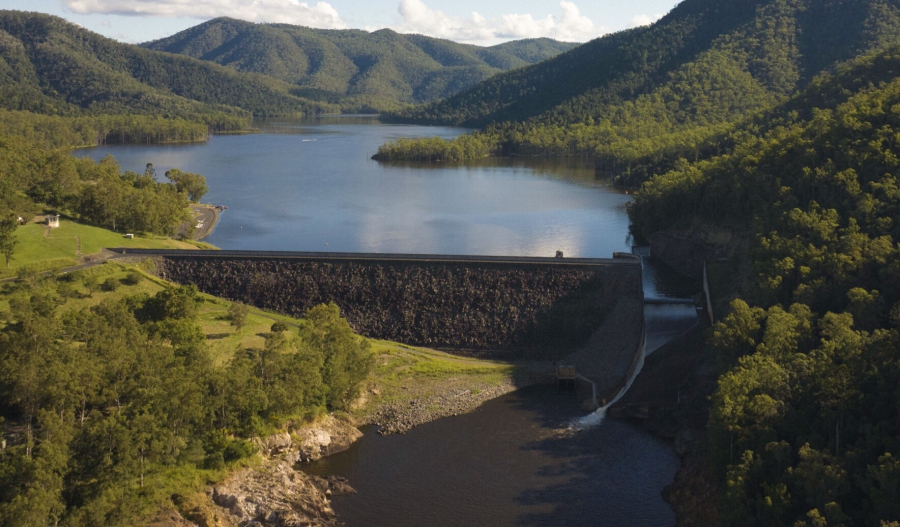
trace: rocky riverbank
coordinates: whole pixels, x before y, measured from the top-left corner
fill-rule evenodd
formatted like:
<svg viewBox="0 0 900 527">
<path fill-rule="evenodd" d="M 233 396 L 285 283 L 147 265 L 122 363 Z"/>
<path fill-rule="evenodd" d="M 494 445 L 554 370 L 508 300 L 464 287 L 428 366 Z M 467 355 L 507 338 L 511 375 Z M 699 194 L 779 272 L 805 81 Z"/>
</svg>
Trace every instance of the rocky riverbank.
<svg viewBox="0 0 900 527">
<path fill-rule="evenodd" d="M 241 527 L 245 526 L 264 527 L 331 527 L 339 524 L 331 505 L 331 497 L 355 493 L 349 481 L 339 477 L 323 478 L 306 474 L 300 468 L 302 463 L 314 461 L 347 449 L 362 436 L 357 424 L 377 424 L 383 434 L 403 433 L 415 426 L 441 418 L 472 411 L 486 401 L 503 395 L 523 386 L 546 380 L 552 371 L 552 365 L 537 363 L 517 368 L 509 376 L 488 378 L 455 375 L 449 378 L 407 379 L 414 389 L 400 389 L 401 395 L 381 393 L 376 384 L 369 387 L 361 401 L 366 408 L 357 412 L 356 417 L 324 417 L 311 424 L 293 427 L 283 433 L 253 440 L 263 461 L 257 466 L 238 470 L 222 481 L 210 487 L 205 494 L 190 496 L 173 496 L 173 503 L 177 511 L 165 510 L 149 524 L 158 527 Z M 448 359 L 465 363 L 476 363 L 471 359 Z M 409 351 L 411 357 L 420 357 L 426 353 Z"/>
<path fill-rule="evenodd" d="M 408 432 L 413 427 L 445 417 L 471 412 L 483 403 L 511 392 L 518 388 L 511 378 L 499 384 L 482 384 L 462 389 L 455 387 L 427 397 L 413 399 L 406 401 L 394 402 L 377 406 L 375 410 L 363 417 L 365 423 L 379 426 L 379 433 L 386 435 Z"/>
<path fill-rule="evenodd" d="M 555 381 L 553 363 L 540 361 L 522 362 L 514 364 L 480 360 L 450 355 L 445 353 L 396 345 L 378 357 L 376 368 L 381 372 L 365 390 L 357 405 L 355 417 L 359 423 L 377 425 L 382 435 L 404 433 L 416 426 L 442 418 L 471 412 L 485 402 L 530 385 Z"/>
<path fill-rule="evenodd" d="M 246 526 L 267 527 L 332 526 L 338 524 L 330 502 L 331 497 L 355 492 L 345 479 L 337 477 L 322 478 L 305 474 L 297 469 L 299 463 L 315 460 L 327 455 L 345 450 L 363 435 L 350 420 L 328 416 L 308 425 L 299 426 L 283 433 L 254 441 L 263 459 L 261 465 L 236 471 L 223 481 L 209 488 L 204 496 L 173 496 L 173 502 L 179 514 L 169 513 L 164 522 L 156 521 L 152 525 L 195 525 L 199 527 L 231 527 Z"/>
</svg>

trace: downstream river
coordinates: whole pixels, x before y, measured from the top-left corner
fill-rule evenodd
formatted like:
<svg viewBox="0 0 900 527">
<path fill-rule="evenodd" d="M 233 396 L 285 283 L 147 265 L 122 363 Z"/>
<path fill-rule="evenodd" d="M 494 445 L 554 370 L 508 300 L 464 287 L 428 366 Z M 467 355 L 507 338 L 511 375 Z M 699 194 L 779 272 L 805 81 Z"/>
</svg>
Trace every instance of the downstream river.
<svg viewBox="0 0 900 527">
<path fill-rule="evenodd" d="M 207 144 L 168 146 L 109 146 L 79 151 L 97 160 L 110 152 L 125 169 L 139 171 L 152 162 L 160 176 L 171 167 L 205 175 L 211 190 L 203 201 L 228 206 L 208 241 L 224 249 L 549 256 L 562 249 L 566 256 L 609 257 L 616 251 L 632 251 L 625 206 L 631 197 L 594 176 L 593 166 L 569 162 L 494 160 L 463 166 L 381 164 L 369 159 L 381 143 L 401 137 L 454 136 L 466 131 L 458 128 L 384 125 L 370 118 L 339 117 L 304 121 L 275 120 L 258 124 L 261 134 L 213 137 Z M 536 386 L 488 402 L 475 412 L 422 425 L 404 435 L 383 437 L 371 427 L 353 448 L 306 467 L 310 473 L 345 476 L 359 494 L 333 499 L 340 520 L 350 526 L 407 525 L 413 526 L 622 525 L 657 527 L 675 524 L 674 514 L 661 497 L 661 490 L 672 481 L 680 463 L 670 446 L 637 427 L 609 418 L 595 428 L 573 431 L 567 425 L 581 415 L 572 393 Z M 648 353 L 692 324 L 697 317 L 691 306 L 647 306 Z M 689 295 L 692 288 L 645 258 L 645 294 L 650 297 Z"/>
</svg>

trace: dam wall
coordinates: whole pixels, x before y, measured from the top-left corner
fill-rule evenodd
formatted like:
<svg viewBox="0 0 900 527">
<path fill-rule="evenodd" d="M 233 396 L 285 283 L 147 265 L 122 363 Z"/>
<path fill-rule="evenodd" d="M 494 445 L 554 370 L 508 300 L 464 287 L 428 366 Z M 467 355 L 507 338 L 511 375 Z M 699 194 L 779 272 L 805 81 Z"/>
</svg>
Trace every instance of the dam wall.
<svg viewBox="0 0 900 527">
<path fill-rule="evenodd" d="M 627 257 L 610 259 L 532 258 L 373 254 L 212 251 L 144 251 L 128 249 L 127 256 L 157 257 L 159 276 L 177 283 L 195 285 L 203 292 L 294 316 L 302 316 L 311 306 L 334 301 L 355 330 L 368 337 L 465 352 L 510 352 L 519 357 L 560 358 L 581 348 L 621 303 L 641 303 L 641 263 Z"/>
</svg>

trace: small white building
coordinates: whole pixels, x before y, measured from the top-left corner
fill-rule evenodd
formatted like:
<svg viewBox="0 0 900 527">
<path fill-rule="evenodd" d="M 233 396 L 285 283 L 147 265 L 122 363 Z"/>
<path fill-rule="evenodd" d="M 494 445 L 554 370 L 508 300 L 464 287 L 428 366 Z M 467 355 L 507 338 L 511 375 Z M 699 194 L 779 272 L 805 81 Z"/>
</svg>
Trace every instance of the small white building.
<svg viewBox="0 0 900 527">
<path fill-rule="evenodd" d="M 60 215 L 56 214 L 58 215 L 51 215 L 47 216 L 47 221 L 48 227 L 53 228 L 58 228 L 60 225 Z"/>
</svg>

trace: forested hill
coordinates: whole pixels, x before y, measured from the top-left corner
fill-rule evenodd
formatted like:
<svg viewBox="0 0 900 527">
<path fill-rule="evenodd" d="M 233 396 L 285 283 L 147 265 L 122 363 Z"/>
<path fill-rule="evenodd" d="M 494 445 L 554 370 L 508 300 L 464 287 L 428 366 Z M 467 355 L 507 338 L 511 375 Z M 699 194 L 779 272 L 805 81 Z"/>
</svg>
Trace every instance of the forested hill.
<svg viewBox="0 0 900 527">
<path fill-rule="evenodd" d="M 645 184 L 628 211 L 638 231 L 645 235 L 662 229 L 681 230 L 697 237 L 727 229 L 746 241 L 746 248 L 737 248 L 738 298 L 710 333 L 709 352 L 722 373 L 711 400 L 708 459 L 722 488 L 721 525 L 900 525 L 900 391 L 900 159 L 896 153 L 900 134 L 900 45 L 844 63 L 834 74 L 820 77 L 805 91 L 741 129 L 727 154 L 679 166 Z"/>
<path fill-rule="evenodd" d="M 310 114 L 335 109 L 291 94 L 289 84 L 263 75 L 236 72 L 232 69 L 187 57 L 154 51 L 108 39 L 55 16 L 15 11 L 0 11 L 0 108 L 54 115 L 143 114 L 165 117 L 183 117 L 194 121 L 208 119 L 213 115 L 241 116 L 275 114 Z"/>
<path fill-rule="evenodd" d="M 670 127 L 691 119 L 713 123 L 769 104 L 773 98 L 793 92 L 835 62 L 847 60 L 900 33 L 900 2 L 895 0 L 685 0 L 655 25 L 605 36 L 540 64 L 499 75 L 451 98 L 398 114 L 398 119 L 478 126 L 492 122 L 528 120 L 557 125 L 616 121 L 643 104 L 657 122 Z"/>
<path fill-rule="evenodd" d="M 425 36 L 400 34 L 388 29 L 371 32 L 360 30 L 325 30 L 282 24 L 259 24 L 219 17 L 167 38 L 143 44 L 146 48 L 185 55 L 222 64 L 239 71 L 261 73 L 298 86 L 300 94 L 325 100 L 335 100 L 347 96 L 372 103 L 398 102 L 411 103 L 426 102 L 449 96 L 503 71 L 536 63 L 568 50 L 577 45 L 546 39 L 521 40 L 490 47 L 467 45 Z"/>
</svg>

